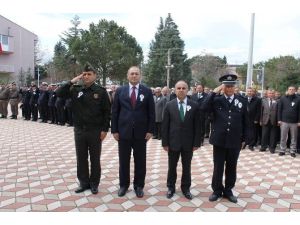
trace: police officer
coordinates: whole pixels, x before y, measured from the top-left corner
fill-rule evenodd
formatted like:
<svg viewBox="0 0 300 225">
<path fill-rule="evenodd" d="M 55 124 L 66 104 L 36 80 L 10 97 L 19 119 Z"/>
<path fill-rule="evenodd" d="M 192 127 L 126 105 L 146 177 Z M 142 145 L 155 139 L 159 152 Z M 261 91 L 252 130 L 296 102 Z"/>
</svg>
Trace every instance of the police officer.
<svg viewBox="0 0 300 225">
<path fill-rule="evenodd" d="M 75 193 L 80 193 L 90 188 L 93 194 L 97 194 L 100 181 L 101 172 L 100 161 L 101 144 L 107 134 L 109 127 L 111 107 L 108 95 L 105 89 L 100 86 L 96 83 L 96 72 L 88 63 L 84 68 L 83 72 L 61 87 L 56 92 L 57 96 L 66 98 L 70 97 L 72 100 L 72 107 L 74 119 L 74 131 L 77 162 L 77 175 L 80 185 L 75 191 Z M 91 173 L 89 174 L 88 156 L 90 156 L 91 170 L 90 168 Z M 78 81 L 83 81 L 83 85 L 75 85 Z"/>
<path fill-rule="evenodd" d="M 234 86 L 236 82 L 237 76 L 234 71 L 227 71 L 219 80 L 223 84 L 214 89 L 212 93 L 206 98 L 202 106 L 205 111 L 213 113 L 212 129 L 211 131 L 210 142 L 213 146 L 213 155 L 214 167 L 212 181 L 212 186 L 213 192 L 208 199 L 211 201 L 215 201 L 222 196 L 228 199 L 230 202 L 237 203 L 237 198 L 232 194 L 232 189 L 235 185 L 236 179 L 236 171 L 237 163 L 242 143 L 245 141 L 246 131 L 248 127 L 248 120 L 247 103 L 245 98 L 234 94 Z M 225 164 L 225 186 L 222 184 L 224 168 Z M 223 90 L 224 94 L 222 95 L 217 95 Z"/>
</svg>

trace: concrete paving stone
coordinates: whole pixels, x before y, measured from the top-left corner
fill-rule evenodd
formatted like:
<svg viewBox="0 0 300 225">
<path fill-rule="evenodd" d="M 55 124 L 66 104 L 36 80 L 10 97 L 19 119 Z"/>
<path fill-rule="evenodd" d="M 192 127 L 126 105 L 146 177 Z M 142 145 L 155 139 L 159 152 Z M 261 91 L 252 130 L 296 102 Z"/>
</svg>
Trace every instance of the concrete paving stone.
<svg viewBox="0 0 300 225">
<path fill-rule="evenodd" d="M 169 208 L 173 211 L 175 212 L 181 208 L 182 206 L 179 204 L 175 202 L 171 203 L 168 207 Z"/>
</svg>

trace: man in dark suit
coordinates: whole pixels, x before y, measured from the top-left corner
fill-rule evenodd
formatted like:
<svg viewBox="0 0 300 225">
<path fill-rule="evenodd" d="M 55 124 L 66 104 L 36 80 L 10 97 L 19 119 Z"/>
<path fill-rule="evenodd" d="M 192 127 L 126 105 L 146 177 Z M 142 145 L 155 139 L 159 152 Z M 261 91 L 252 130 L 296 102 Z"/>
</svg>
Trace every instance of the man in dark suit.
<svg viewBox="0 0 300 225">
<path fill-rule="evenodd" d="M 203 145 L 205 133 L 205 120 L 207 117 L 206 113 L 201 109 L 203 102 L 207 96 L 207 95 L 204 91 L 204 89 L 202 85 L 200 84 L 201 85 L 197 85 L 196 89 L 196 93 L 191 96 L 191 99 L 196 102 L 198 103 L 199 111 L 199 117 L 200 131 L 200 135 L 201 145 Z"/>
<path fill-rule="evenodd" d="M 254 145 L 255 147 L 258 138 L 260 126 L 259 123 L 260 119 L 261 103 L 261 99 L 255 96 L 255 91 L 252 87 L 248 87 L 247 90 L 247 96 L 246 96 L 248 104 L 247 102 L 247 104 L 249 119 L 249 127 L 250 125 L 249 134 L 247 135 L 246 146 L 247 144 L 249 148 L 252 152 L 254 149 Z"/>
<path fill-rule="evenodd" d="M 262 134 L 261 147 L 260 151 L 266 151 L 266 148 L 269 147 L 269 150 L 272 154 L 275 153 L 275 149 L 277 144 L 277 137 L 279 126 L 278 128 L 277 115 L 277 102 L 274 98 L 275 94 L 274 90 L 268 90 L 267 94 L 269 98 L 264 98 L 262 99 L 261 112 L 260 123 L 262 127 Z"/>
<path fill-rule="evenodd" d="M 210 142 L 213 146 L 213 154 L 214 168 L 212 180 L 212 186 L 213 192 L 209 198 L 210 201 L 214 201 L 223 196 L 233 203 L 237 203 L 237 198 L 232 194 L 232 189 L 235 185 L 236 179 L 236 171 L 238 158 L 242 144 L 245 140 L 246 132 L 248 128 L 248 121 L 247 102 L 245 98 L 234 94 L 234 87 L 237 77 L 235 71 L 228 70 L 219 80 L 223 84 L 214 89 L 212 93 L 206 98 L 203 104 L 203 109 L 213 113 L 213 118 Z M 222 183 L 224 170 L 225 165 L 225 188 Z M 217 95 L 223 90 L 224 94 L 222 95 Z"/>
<path fill-rule="evenodd" d="M 143 188 L 145 184 L 146 166 L 146 143 L 152 136 L 154 128 L 155 115 L 154 102 L 152 91 L 148 88 L 140 83 L 141 78 L 140 69 L 134 65 L 128 70 L 127 77 L 130 84 L 118 88 L 115 94 L 112 110 L 112 122 L 111 131 L 115 139 L 119 144 L 119 170 L 120 188 L 118 194 L 120 197 L 125 195 L 130 184 L 130 165 L 131 149 L 133 149 L 134 163 L 135 164 L 134 171 L 134 179 L 133 183 L 136 196 L 140 198 L 144 196 Z"/>
<path fill-rule="evenodd" d="M 164 150 L 168 152 L 168 169 L 167 188 L 168 186 L 167 198 L 172 198 L 175 192 L 175 186 L 177 175 L 176 168 L 180 155 L 182 159 L 182 170 L 181 189 L 184 196 L 188 199 L 194 198 L 190 192 L 191 180 L 191 162 L 193 154 L 193 151 L 197 150 L 200 146 L 200 134 L 199 111 L 198 104 L 187 98 L 188 86 L 185 81 L 178 81 L 175 87 L 177 98 L 167 103 L 164 113 L 162 125 L 162 145 Z"/>
</svg>

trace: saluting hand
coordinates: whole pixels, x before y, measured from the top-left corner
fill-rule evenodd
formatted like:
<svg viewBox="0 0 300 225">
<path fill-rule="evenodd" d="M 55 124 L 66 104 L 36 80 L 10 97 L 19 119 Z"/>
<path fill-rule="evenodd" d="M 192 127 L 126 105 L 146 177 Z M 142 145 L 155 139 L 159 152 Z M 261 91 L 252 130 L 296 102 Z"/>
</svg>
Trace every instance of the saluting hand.
<svg viewBox="0 0 300 225">
<path fill-rule="evenodd" d="M 221 86 L 216 87 L 213 91 L 214 93 L 218 94 L 219 93 L 223 90 L 224 86 L 224 84 L 219 85 Z"/>
<path fill-rule="evenodd" d="M 71 84 L 72 82 L 73 84 L 78 82 L 78 81 L 82 79 L 83 75 L 83 73 L 75 77 L 71 80 Z"/>
</svg>

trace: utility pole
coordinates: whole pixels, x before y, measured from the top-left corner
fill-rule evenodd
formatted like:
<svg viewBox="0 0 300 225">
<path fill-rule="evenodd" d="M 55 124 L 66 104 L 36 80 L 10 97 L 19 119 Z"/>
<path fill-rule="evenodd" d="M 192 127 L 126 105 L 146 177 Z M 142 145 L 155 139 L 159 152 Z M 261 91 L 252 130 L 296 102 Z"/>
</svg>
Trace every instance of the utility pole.
<svg viewBox="0 0 300 225">
<path fill-rule="evenodd" d="M 38 76 L 37 86 L 39 89 L 39 81 L 40 77 L 39 68 L 37 65 L 38 69 L 37 67 L 37 78 Z"/>
<path fill-rule="evenodd" d="M 249 47 L 248 63 L 247 74 L 246 88 L 250 87 L 252 84 L 253 68 L 252 69 L 253 65 L 252 61 L 253 55 L 253 46 L 254 32 L 255 14 L 256 13 L 252 13 L 251 18 L 250 38 Z"/>
<path fill-rule="evenodd" d="M 165 66 L 167 70 L 167 87 L 170 88 L 169 86 L 171 85 L 169 85 L 170 81 L 170 69 L 174 67 L 175 66 L 171 65 L 171 56 L 170 54 L 171 50 L 169 47 L 168 52 L 168 56 L 167 65 Z"/>
</svg>

